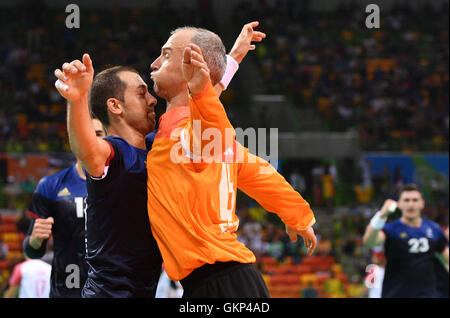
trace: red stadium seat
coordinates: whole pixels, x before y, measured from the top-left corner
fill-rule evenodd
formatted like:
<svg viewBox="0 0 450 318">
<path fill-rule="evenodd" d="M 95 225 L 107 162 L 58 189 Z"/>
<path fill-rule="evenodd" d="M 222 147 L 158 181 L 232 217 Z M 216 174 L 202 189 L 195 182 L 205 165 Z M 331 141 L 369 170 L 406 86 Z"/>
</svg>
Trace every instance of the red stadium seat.
<svg viewBox="0 0 450 318">
<path fill-rule="evenodd" d="M 8 243 L 6 244 L 8 247 L 9 251 L 21 251 L 22 247 L 21 244 L 17 243 Z"/>
<path fill-rule="evenodd" d="M 0 269 L 7 270 L 9 267 L 10 263 L 8 261 L 4 260 L 0 260 Z"/>
<path fill-rule="evenodd" d="M 17 232 L 17 228 L 16 224 L 0 224 L 0 233 L 9 232 Z"/>
<path fill-rule="evenodd" d="M 0 224 L 16 224 L 16 218 L 14 216 L 8 215 L 3 215 L 1 216 L 0 217 Z"/>
<path fill-rule="evenodd" d="M 329 264 L 329 266 L 333 265 L 335 262 L 335 258 L 332 256 L 326 256 L 322 258 L 322 262 Z"/>
<path fill-rule="evenodd" d="M 348 282 L 348 275 L 343 273 L 340 273 L 336 274 L 336 276 L 343 284 L 347 284 Z"/>
<path fill-rule="evenodd" d="M 19 233 L 19 243 L 22 244 L 23 244 L 23 242 L 24 240 L 27 235 L 28 234 L 23 233 Z"/>
<path fill-rule="evenodd" d="M 303 264 L 299 264 L 294 266 L 293 267 L 293 273 L 298 274 L 312 273 L 313 271 L 313 267 L 311 265 Z"/>
<path fill-rule="evenodd" d="M 267 265 L 274 265 L 278 263 L 277 259 L 274 258 L 270 256 L 262 256 L 260 262 L 262 263 L 260 264 Z"/>
<path fill-rule="evenodd" d="M 281 275 L 275 275 L 271 277 L 271 286 L 288 285 L 299 285 L 300 283 L 300 276 L 295 274 L 283 274 Z"/>
<path fill-rule="evenodd" d="M 5 232 L 0 235 L 4 243 L 18 243 L 20 239 L 19 233 L 13 232 Z"/>
</svg>

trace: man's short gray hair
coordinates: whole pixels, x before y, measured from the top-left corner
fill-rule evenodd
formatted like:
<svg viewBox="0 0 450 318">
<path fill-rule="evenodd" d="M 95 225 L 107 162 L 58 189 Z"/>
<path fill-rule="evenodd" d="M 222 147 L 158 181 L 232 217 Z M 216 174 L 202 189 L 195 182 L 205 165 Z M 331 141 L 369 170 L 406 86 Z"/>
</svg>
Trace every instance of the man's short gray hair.
<svg viewBox="0 0 450 318">
<path fill-rule="evenodd" d="M 171 32 L 171 36 L 181 30 L 190 30 L 194 32 L 191 42 L 200 47 L 203 57 L 207 64 L 210 71 L 210 76 L 212 84 L 215 85 L 220 82 L 225 72 L 226 68 L 226 52 L 225 47 L 222 41 L 219 36 L 215 33 L 211 31 L 201 28 L 193 27 L 185 26 L 187 27 L 181 27 L 176 29 Z"/>
</svg>

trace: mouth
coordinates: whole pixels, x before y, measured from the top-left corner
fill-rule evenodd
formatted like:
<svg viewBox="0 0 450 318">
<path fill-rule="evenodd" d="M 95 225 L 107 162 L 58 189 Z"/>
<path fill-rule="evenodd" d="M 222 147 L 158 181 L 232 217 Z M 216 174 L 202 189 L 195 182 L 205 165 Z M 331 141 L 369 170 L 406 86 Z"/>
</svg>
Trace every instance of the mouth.
<svg viewBox="0 0 450 318">
<path fill-rule="evenodd" d="M 153 109 L 149 111 L 148 114 L 149 118 L 153 120 L 157 119 L 156 118 L 156 114 L 154 110 Z"/>
</svg>

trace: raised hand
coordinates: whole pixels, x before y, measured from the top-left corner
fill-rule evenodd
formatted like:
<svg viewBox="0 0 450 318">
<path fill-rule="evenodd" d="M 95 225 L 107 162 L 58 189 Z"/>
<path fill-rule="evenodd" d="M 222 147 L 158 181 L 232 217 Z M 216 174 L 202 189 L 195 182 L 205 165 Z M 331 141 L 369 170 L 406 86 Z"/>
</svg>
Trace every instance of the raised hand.
<svg viewBox="0 0 450 318">
<path fill-rule="evenodd" d="M 381 211 L 381 217 L 388 217 L 391 213 L 395 212 L 395 208 L 397 207 L 397 202 L 391 199 L 387 199 L 384 203 L 380 211 Z"/>
<path fill-rule="evenodd" d="M 44 219 L 36 219 L 33 228 L 31 236 L 30 234 L 30 239 L 29 241 L 31 246 L 36 249 L 40 248 L 40 247 L 45 239 L 49 239 L 52 233 L 52 227 L 54 223 L 54 219 L 51 217 Z"/>
<path fill-rule="evenodd" d="M 255 45 L 250 42 L 261 42 L 266 36 L 266 34 L 262 32 L 254 30 L 259 24 L 258 20 L 244 25 L 229 54 L 231 56 L 239 63 L 240 63 L 247 54 L 249 50 L 255 50 Z"/>
<path fill-rule="evenodd" d="M 75 101 L 87 96 L 88 92 L 93 80 L 94 72 L 92 61 L 90 58 L 89 54 L 84 54 L 82 60 L 84 61 L 75 60 L 70 63 L 65 62 L 62 66 L 62 70 L 57 69 L 53 72 L 58 79 L 55 83 L 55 86 L 60 94 L 69 101 Z"/>
<path fill-rule="evenodd" d="M 210 80 L 210 73 L 207 64 L 204 60 L 200 47 L 194 44 L 190 44 L 190 46 L 186 47 L 183 53 L 183 57 L 182 68 L 184 77 L 188 85 L 189 90 L 193 95 L 197 95 L 203 92 L 207 85 Z"/>
</svg>

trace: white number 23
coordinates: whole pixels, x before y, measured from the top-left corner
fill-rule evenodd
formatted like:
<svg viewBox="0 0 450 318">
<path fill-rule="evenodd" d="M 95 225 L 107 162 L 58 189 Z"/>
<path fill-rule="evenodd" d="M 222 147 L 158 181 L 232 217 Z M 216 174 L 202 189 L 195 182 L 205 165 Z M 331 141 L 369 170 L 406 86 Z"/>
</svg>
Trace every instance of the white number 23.
<svg viewBox="0 0 450 318">
<path fill-rule="evenodd" d="M 413 238 L 409 239 L 408 244 L 410 247 L 409 252 L 412 253 L 424 253 L 428 251 L 429 249 L 429 242 L 427 238 L 421 237 L 423 238 L 416 239 L 418 238 Z"/>
</svg>

